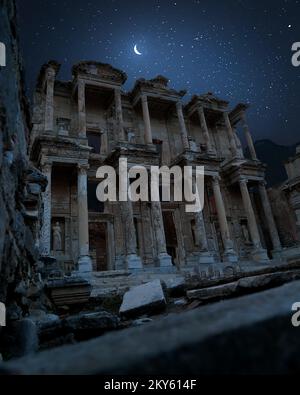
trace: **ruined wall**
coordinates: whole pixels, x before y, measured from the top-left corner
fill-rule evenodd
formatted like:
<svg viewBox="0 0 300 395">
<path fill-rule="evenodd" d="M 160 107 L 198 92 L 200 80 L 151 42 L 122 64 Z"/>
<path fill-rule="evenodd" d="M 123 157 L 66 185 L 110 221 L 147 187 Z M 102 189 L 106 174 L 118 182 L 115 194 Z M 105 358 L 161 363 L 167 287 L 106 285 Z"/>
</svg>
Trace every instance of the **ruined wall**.
<svg viewBox="0 0 300 395">
<path fill-rule="evenodd" d="M 39 183 L 43 178 L 39 173 L 29 166 L 27 158 L 27 145 L 29 125 L 29 115 L 28 108 L 24 93 L 24 88 L 22 76 L 22 66 L 19 51 L 16 23 L 16 16 L 15 1 L 9 0 L 0 0 L 0 39 L 5 43 L 7 51 L 7 66 L 0 69 L 0 197 L 0 300 L 7 303 L 14 300 L 16 286 L 22 279 L 26 281 L 37 259 L 37 250 L 33 234 L 34 228 L 29 218 L 32 214 L 32 210 L 27 210 L 26 205 L 30 203 L 32 209 L 37 209 L 37 202 L 34 197 L 39 194 L 41 187 Z"/>
<path fill-rule="evenodd" d="M 279 189 L 273 188 L 268 190 L 271 205 L 281 241 L 284 247 L 294 247 L 299 245 L 300 241 L 297 234 L 297 230 L 295 214 L 290 205 L 284 192 Z"/>
</svg>

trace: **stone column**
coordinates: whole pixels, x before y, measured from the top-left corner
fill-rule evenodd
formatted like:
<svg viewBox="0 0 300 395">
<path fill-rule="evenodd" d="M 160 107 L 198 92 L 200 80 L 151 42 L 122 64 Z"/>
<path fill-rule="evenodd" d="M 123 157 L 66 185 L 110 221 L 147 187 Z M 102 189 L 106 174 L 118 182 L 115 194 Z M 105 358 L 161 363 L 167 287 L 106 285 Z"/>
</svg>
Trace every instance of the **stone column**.
<svg viewBox="0 0 300 395">
<path fill-rule="evenodd" d="M 241 179 L 239 182 L 243 203 L 247 216 L 248 224 L 251 237 L 254 248 L 253 255 L 253 259 L 258 261 L 263 260 L 268 260 L 267 254 L 265 250 L 263 250 L 261 243 L 260 236 L 256 220 L 255 215 L 247 185 L 248 181 L 245 179 Z"/>
<path fill-rule="evenodd" d="M 123 116 L 122 104 L 121 91 L 118 87 L 114 90 L 115 94 L 115 106 L 116 118 L 118 134 L 118 139 L 121 141 L 125 141 L 124 127 Z"/>
<path fill-rule="evenodd" d="M 79 79 L 78 82 L 78 133 L 80 138 L 86 138 L 86 113 L 85 92 L 85 82 Z"/>
<path fill-rule="evenodd" d="M 198 113 L 200 121 L 201 128 L 204 134 L 205 142 L 207 149 L 207 150 L 209 153 L 213 152 L 213 149 L 210 136 L 209 130 L 207 124 L 203 107 L 198 107 Z"/>
<path fill-rule="evenodd" d="M 78 199 L 78 222 L 79 256 L 78 269 L 79 273 L 88 273 L 92 272 L 92 262 L 89 253 L 89 216 L 88 209 L 87 186 L 87 166 L 78 165 L 78 185 L 77 189 Z"/>
<path fill-rule="evenodd" d="M 219 177 L 213 177 L 213 188 L 216 205 L 218 216 L 221 232 L 223 243 L 225 249 L 224 258 L 225 261 L 233 262 L 237 262 L 238 260 L 237 256 L 233 248 L 233 243 L 230 237 L 230 235 L 225 208 L 220 188 Z"/>
<path fill-rule="evenodd" d="M 49 257 L 51 254 L 51 203 L 52 205 L 51 198 L 51 190 L 52 182 L 51 184 L 52 170 L 52 164 L 46 164 L 42 166 L 41 172 L 46 176 L 48 183 L 45 191 L 42 195 L 43 210 L 42 213 L 42 222 L 40 240 L 40 252 L 41 256 L 45 257 Z"/>
<path fill-rule="evenodd" d="M 170 257 L 167 252 L 165 232 L 164 227 L 162 211 L 161 206 L 161 202 L 152 202 L 151 205 L 152 210 L 153 228 L 155 236 L 158 256 L 159 266 L 162 268 L 173 267 L 171 255 Z"/>
<path fill-rule="evenodd" d="M 128 270 L 137 270 L 144 269 L 140 258 L 137 254 L 137 245 L 136 228 L 135 230 L 133 211 L 132 203 L 128 197 L 128 202 L 120 202 L 120 206 L 122 221 L 124 226 L 123 229 L 126 247 L 126 264 Z"/>
<path fill-rule="evenodd" d="M 190 148 L 189 140 L 188 139 L 188 135 L 184 118 L 182 104 L 181 102 L 177 102 L 176 105 L 178 120 L 179 120 L 180 130 L 183 146 L 185 150 L 189 150 Z"/>
<path fill-rule="evenodd" d="M 257 160 L 257 156 L 253 141 L 252 136 L 250 132 L 249 127 L 247 123 L 246 116 L 247 115 L 243 114 L 242 117 L 244 131 L 246 139 L 250 154 L 252 160 Z"/>
<path fill-rule="evenodd" d="M 230 121 L 229 116 L 227 112 L 224 112 L 224 117 L 225 125 L 229 135 L 230 149 L 233 156 L 234 157 L 236 157 L 237 153 L 236 141 L 234 132 Z"/>
<path fill-rule="evenodd" d="M 152 134 L 150 116 L 149 112 L 147 96 L 146 95 L 142 95 L 142 99 L 141 97 L 142 102 L 143 116 L 145 128 L 145 144 L 150 145 L 148 144 L 153 144 Z"/>
<path fill-rule="evenodd" d="M 265 215 L 268 225 L 272 242 L 275 252 L 281 251 L 282 247 L 277 229 L 274 218 L 271 206 L 266 188 L 265 183 L 264 181 L 263 181 L 259 183 L 259 191 L 264 211 Z"/>
<path fill-rule="evenodd" d="M 53 132 L 54 130 L 54 91 L 55 77 L 56 73 L 55 70 L 50 67 L 47 71 L 46 74 L 46 96 L 45 117 L 45 131 L 48 132 Z"/>
<path fill-rule="evenodd" d="M 199 241 L 198 242 L 200 250 L 199 263 L 202 264 L 212 263 L 216 262 L 212 254 L 209 250 L 208 241 L 205 226 L 203 210 L 202 212 L 196 213 L 195 214 L 195 227 L 196 237 L 197 237 Z"/>
</svg>

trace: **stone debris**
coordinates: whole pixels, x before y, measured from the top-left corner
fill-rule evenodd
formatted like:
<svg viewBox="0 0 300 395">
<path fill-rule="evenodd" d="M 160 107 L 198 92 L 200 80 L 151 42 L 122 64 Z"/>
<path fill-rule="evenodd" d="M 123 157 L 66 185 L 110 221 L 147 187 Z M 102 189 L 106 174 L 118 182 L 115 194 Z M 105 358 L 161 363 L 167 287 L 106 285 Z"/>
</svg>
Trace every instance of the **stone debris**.
<svg viewBox="0 0 300 395">
<path fill-rule="evenodd" d="M 121 317 L 128 318 L 136 317 L 145 314 L 151 314 L 159 312 L 166 308 L 166 301 L 163 290 L 160 280 L 156 280 L 146 284 L 131 288 L 124 296 L 122 306 L 121 304 L 120 313 Z"/>
<path fill-rule="evenodd" d="M 184 277 L 171 277 L 171 276 L 163 280 L 163 283 L 166 289 L 167 294 L 171 297 L 179 297 L 185 295 L 186 282 Z"/>
<path fill-rule="evenodd" d="M 90 297 L 92 289 L 90 282 L 86 280 L 79 277 L 74 276 L 69 278 L 60 279 L 48 280 L 47 285 L 47 289 L 49 293 L 52 300 L 57 307 L 73 305 L 78 305 L 87 303 Z"/>
<path fill-rule="evenodd" d="M 135 320 L 132 322 L 132 326 L 140 326 L 151 323 L 152 322 L 154 321 L 150 318 L 142 318 L 140 319 Z"/>
<path fill-rule="evenodd" d="M 211 301 L 218 299 L 223 299 L 228 297 L 240 295 L 246 293 L 259 292 L 257 291 L 279 286 L 285 283 L 294 281 L 300 279 L 300 270 L 293 271 L 281 272 L 265 274 L 243 278 L 237 281 L 221 285 L 187 291 L 187 296 L 190 300 Z"/>
<path fill-rule="evenodd" d="M 98 375 L 102 374 L 119 375 L 181 375 L 222 374 L 282 374 L 299 372 L 300 362 L 297 351 L 300 346 L 299 332 L 291 324 L 291 307 L 295 301 L 295 295 L 300 295 L 300 280 L 278 288 L 209 305 L 181 314 L 173 314 L 143 326 L 107 334 L 102 337 L 83 343 L 51 350 L 2 365 L 8 371 L 23 374 L 70 374 L 74 375 L 87 374 Z M 112 359 L 112 350 L 118 350 L 114 354 Z"/>
<path fill-rule="evenodd" d="M 120 329 L 124 327 L 121 323 L 120 319 L 117 315 L 103 311 L 98 312 L 82 313 L 62 319 L 56 320 L 43 321 L 38 323 L 40 344 L 42 348 L 52 347 L 55 345 L 61 345 L 72 342 L 85 340 L 97 337 L 102 335 L 106 332 Z"/>
</svg>

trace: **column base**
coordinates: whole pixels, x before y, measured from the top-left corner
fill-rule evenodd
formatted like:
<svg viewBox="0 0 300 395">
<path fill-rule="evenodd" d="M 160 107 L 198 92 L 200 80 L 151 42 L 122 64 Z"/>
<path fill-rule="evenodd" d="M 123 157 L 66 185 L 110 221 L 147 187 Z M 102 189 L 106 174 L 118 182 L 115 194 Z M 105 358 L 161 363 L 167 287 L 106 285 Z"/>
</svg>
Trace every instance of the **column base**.
<svg viewBox="0 0 300 395">
<path fill-rule="evenodd" d="M 93 268 L 91 258 L 88 256 L 81 256 L 78 261 L 78 274 L 84 274 L 91 273 L 93 272 Z"/>
<path fill-rule="evenodd" d="M 252 258 L 255 261 L 259 262 L 264 261 L 268 261 L 270 260 L 266 250 L 262 248 L 257 248 L 251 252 Z"/>
<path fill-rule="evenodd" d="M 168 268 L 173 267 L 172 260 L 171 256 L 166 253 L 160 253 L 158 257 L 159 267 L 164 268 Z"/>
<path fill-rule="evenodd" d="M 238 257 L 236 253 L 233 249 L 228 249 L 224 252 L 223 257 L 223 261 L 226 263 L 238 263 Z"/>
<path fill-rule="evenodd" d="M 216 262 L 214 257 L 212 253 L 208 251 L 203 251 L 199 253 L 198 263 L 201 264 L 214 264 Z"/>
<path fill-rule="evenodd" d="M 133 254 L 126 256 L 126 261 L 127 269 L 130 270 L 141 270 L 143 269 L 143 265 L 142 264 L 141 259 L 138 255 L 134 254 Z"/>
<path fill-rule="evenodd" d="M 273 261 L 274 260 L 282 260 L 283 258 L 283 250 L 281 249 L 275 249 L 271 251 Z"/>
</svg>

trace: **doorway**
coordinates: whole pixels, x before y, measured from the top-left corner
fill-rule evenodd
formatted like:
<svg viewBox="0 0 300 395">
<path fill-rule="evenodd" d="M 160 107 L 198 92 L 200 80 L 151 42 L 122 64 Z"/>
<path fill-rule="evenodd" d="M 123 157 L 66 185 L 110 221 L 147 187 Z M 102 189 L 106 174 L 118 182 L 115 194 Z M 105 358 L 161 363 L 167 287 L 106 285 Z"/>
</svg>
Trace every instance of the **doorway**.
<svg viewBox="0 0 300 395">
<path fill-rule="evenodd" d="M 108 271 L 108 265 L 107 242 L 107 224 L 100 222 L 90 222 L 89 225 L 90 249 L 90 253 L 93 263 L 93 270 L 99 272 Z"/>
<path fill-rule="evenodd" d="M 179 257 L 178 256 L 178 242 L 175 224 L 174 216 L 174 212 L 172 211 L 163 211 L 163 219 L 165 232 L 166 240 L 167 253 L 172 257 L 172 262 L 175 266 L 178 261 Z"/>
</svg>

